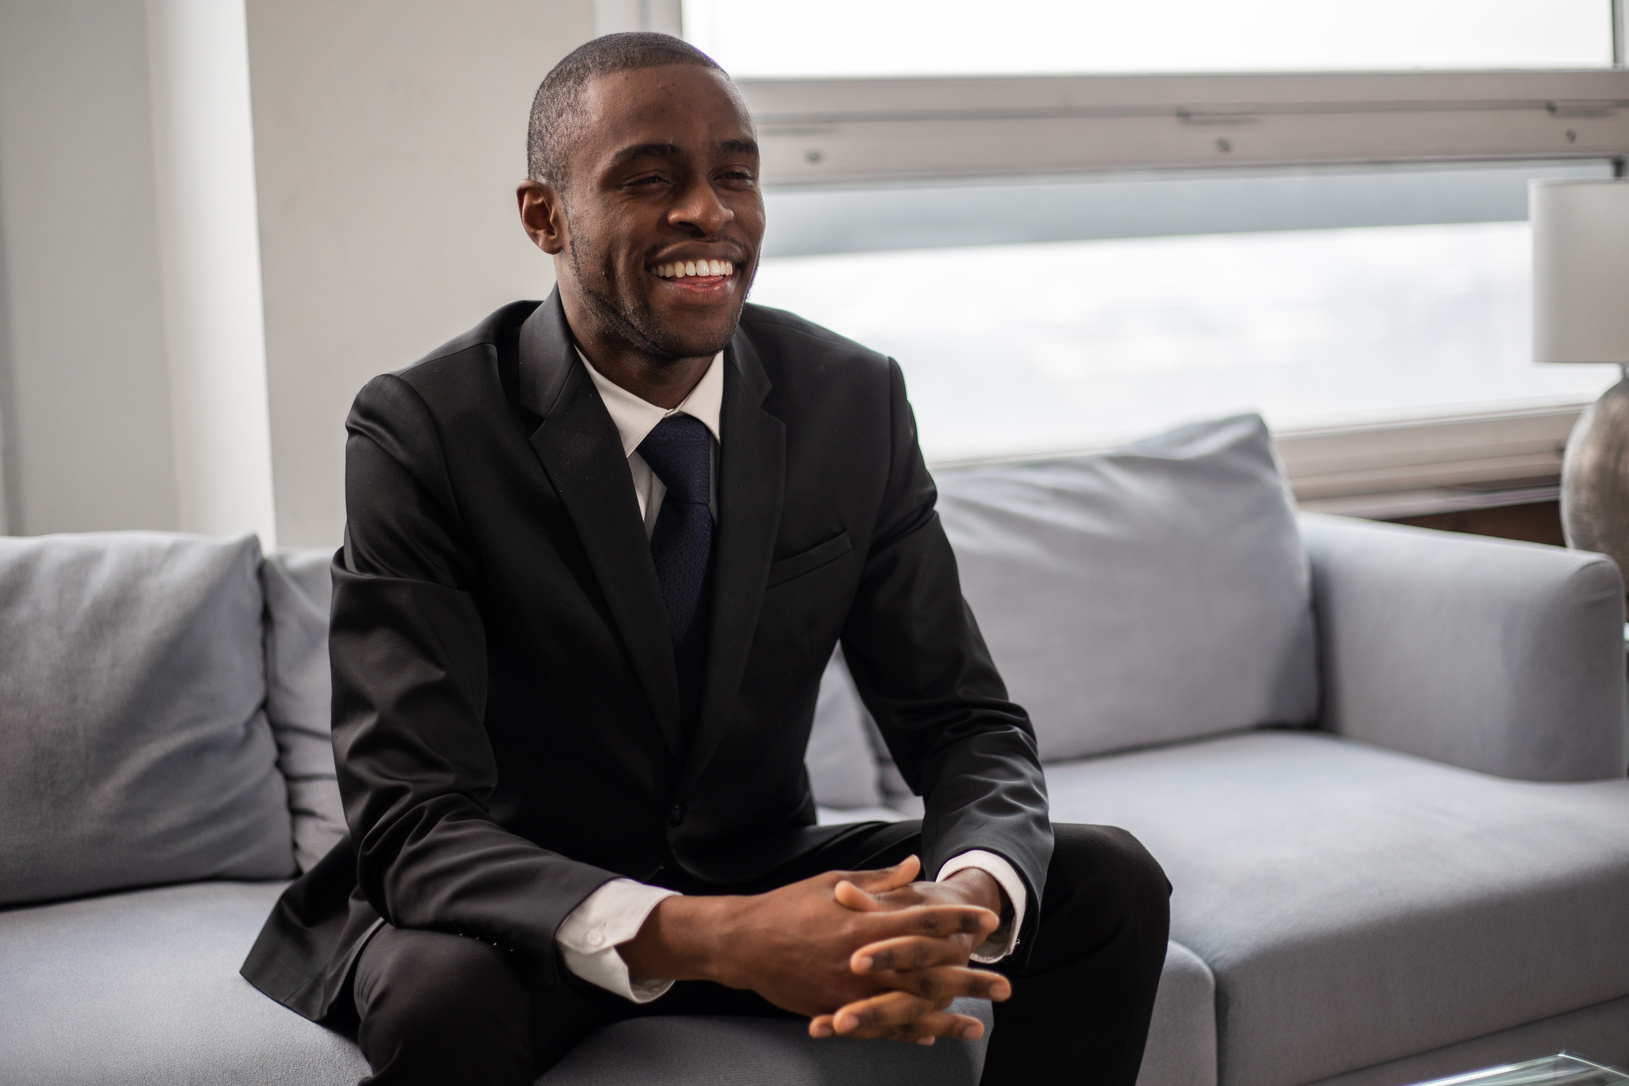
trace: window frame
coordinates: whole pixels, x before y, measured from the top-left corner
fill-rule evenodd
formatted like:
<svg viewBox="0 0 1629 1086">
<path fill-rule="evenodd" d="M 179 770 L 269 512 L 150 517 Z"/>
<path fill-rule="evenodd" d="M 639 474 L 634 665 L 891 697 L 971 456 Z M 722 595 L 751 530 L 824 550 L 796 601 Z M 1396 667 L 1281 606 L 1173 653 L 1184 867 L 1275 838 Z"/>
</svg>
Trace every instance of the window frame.
<svg viewBox="0 0 1629 1086">
<path fill-rule="evenodd" d="M 758 128 L 766 188 L 859 187 L 926 182 L 1321 167 L 1610 159 L 1616 176 L 1625 176 L 1629 152 L 1629 0 L 1612 0 L 1613 67 L 1603 70 L 1428 71 L 737 80 Z M 1307 507 L 1364 516 L 1397 516 L 1543 500 L 1555 496 L 1565 438 L 1584 405 L 1522 405 L 1363 426 L 1280 434 L 1275 441 L 1293 489 Z M 680 0 L 637 0 L 676 13 Z"/>
<path fill-rule="evenodd" d="M 742 80 L 737 83 L 757 123 L 766 187 L 833 186 L 1160 171 L 1621 158 L 1629 155 L 1629 69 L 1475 72 L 1295 73 L 1115 76 L 967 77 L 918 79 Z"/>
</svg>

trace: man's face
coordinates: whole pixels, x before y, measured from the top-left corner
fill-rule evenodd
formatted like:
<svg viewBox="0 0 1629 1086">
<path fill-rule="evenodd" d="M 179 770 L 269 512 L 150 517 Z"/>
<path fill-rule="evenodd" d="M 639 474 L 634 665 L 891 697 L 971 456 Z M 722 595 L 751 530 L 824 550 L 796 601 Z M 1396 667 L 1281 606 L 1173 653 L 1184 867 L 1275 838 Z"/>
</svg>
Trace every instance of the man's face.
<svg viewBox="0 0 1629 1086">
<path fill-rule="evenodd" d="M 556 266 L 564 289 L 577 288 L 600 332 L 641 353 L 659 358 L 695 358 L 720 351 L 734 333 L 755 270 L 764 227 L 764 210 L 758 183 L 758 153 L 748 114 L 724 76 L 698 66 L 665 66 L 606 74 L 593 79 L 583 88 L 581 127 L 571 154 L 565 201 L 566 248 Z"/>
</svg>

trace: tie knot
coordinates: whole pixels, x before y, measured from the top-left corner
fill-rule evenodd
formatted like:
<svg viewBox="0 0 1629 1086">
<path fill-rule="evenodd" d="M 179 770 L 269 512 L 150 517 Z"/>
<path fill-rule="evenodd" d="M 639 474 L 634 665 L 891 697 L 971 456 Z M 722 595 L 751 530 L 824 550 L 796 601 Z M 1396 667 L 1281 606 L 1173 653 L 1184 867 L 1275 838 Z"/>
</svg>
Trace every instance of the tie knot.
<svg viewBox="0 0 1629 1086">
<path fill-rule="evenodd" d="M 636 450 L 668 490 L 668 498 L 692 504 L 707 505 L 710 497 L 712 436 L 705 424 L 689 415 L 677 414 L 665 418 L 646 436 Z"/>
</svg>

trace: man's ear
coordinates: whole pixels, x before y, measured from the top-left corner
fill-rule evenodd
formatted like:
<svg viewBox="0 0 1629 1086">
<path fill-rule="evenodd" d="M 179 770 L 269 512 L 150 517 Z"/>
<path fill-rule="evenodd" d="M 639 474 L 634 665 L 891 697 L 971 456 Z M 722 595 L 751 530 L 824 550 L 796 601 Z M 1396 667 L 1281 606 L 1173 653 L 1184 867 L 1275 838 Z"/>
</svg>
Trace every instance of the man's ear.
<svg viewBox="0 0 1629 1086">
<path fill-rule="evenodd" d="M 518 207 L 523 227 L 538 247 L 550 255 L 557 255 L 565 249 L 567 241 L 566 220 L 562 199 L 558 191 L 549 183 L 528 179 L 519 184 L 516 191 Z"/>
</svg>

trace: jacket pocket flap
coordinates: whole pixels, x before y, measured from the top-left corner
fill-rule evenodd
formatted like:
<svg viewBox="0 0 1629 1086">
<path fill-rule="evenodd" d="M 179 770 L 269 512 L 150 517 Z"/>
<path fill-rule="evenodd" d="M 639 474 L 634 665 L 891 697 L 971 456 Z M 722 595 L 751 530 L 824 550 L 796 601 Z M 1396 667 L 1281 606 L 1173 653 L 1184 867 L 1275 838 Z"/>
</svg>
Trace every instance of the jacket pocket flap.
<svg viewBox="0 0 1629 1086">
<path fill-rule="evenodd" d="M 801 552 L 773 563 L 770 567 L 766 587 L 771 587 L 813 571 L 849 553 L 854 548 L 849 535 L 845 529 L 834 537 Z"/>
</svg>

